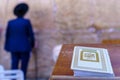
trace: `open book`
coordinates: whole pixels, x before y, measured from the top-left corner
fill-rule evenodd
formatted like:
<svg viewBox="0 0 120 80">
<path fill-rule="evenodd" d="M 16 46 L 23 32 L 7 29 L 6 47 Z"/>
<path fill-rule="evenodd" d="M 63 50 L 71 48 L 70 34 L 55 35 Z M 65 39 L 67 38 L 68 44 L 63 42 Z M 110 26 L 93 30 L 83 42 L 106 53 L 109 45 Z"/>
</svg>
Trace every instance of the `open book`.
<svg viewBox="0 0 120 80">
<path fill-rule="evenodd" d="M 71 68 L 74 72 L 74 76 L 89 77 L 114 77 L 114 74 L 111 63 L 108 51 L 106 50 L 108 49 L 101 48 L 87 47 L 79 46 L 75 46 L 74 49 L 72 61 L 71 66 Z"/>
</svg>

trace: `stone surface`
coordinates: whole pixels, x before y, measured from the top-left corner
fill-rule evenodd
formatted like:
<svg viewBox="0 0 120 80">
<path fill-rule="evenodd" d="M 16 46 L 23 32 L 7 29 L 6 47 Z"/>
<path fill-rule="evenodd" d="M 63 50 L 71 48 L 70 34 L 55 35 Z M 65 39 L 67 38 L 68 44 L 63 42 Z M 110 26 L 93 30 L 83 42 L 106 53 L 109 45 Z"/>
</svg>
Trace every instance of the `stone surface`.
<svg viewBox="0 0 120 80">
<path fill-rule="evenodd" d="M 68 44 L 75 43 L 73 44 L 86 43 L 100 43 L 104 39 L 120 39 L 118 35 L 119 33 L 120 35 L 120 27 L 119 29 L 120 23 L 119 25 L 120 19 L 120 9 L 119 11 L 120 5 L 120 0 L 109 0 L 109 3 L 108 0 L 34 0 L 3 0 L 3 2 L 0 2 L 0 10 L 1 8 L 0 15 L 0 43 L 0 64 L 4 66 L 6 70 L 7 69 L 10 69 L 10 54 L 4 50 L 4 45 L 5 31 L 8 20 L 15 18 L 13 14 L 13 9 L 16 4 L 20 2 L 25 2 L 29 4 L 30 9 L 26 16 L 25 17 L 30 19 L 32 23 L 35 34 L 36 39 L 36 43 L 35 48 L 32 52 L 28 70 L 28 75 L 27 73 L 28 78 L 43 77 L 49 77 L 52 71 L 53 67 L 55 63 L 53 60 L 53 49 L 56 45 L 63 44 Z"/>
</svg>

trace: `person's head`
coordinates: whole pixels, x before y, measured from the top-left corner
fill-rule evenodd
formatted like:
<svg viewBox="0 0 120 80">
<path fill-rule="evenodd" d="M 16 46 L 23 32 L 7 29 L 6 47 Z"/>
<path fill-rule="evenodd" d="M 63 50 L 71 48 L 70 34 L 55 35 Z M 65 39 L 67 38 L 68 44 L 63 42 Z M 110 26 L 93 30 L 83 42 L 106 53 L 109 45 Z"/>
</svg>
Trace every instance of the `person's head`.
<svg viewBox="0 0 120 80">
<path fill-rule="evenodd" d="M 28 10 L 29 8 L 27 4 L 25 3 L 21 3 L 17 5 L 16 4 L 16 8 L 15 6 L 13 13 L 14 11 L 14 14 L 18 17 L 24 17 L 24 16 Z"/>
</svg>

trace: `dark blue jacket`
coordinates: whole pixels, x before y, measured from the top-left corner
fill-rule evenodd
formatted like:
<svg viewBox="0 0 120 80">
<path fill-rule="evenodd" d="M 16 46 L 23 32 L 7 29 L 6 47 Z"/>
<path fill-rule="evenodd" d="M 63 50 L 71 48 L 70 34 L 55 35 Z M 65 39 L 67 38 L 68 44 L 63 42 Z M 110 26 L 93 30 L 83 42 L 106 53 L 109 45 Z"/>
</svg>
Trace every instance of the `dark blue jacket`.
<svg viewBox="0 0 120 80">
<path fill-rule="evenodd" d="M 34 34 L 32 28 L 31 23 L 28 19 L 20 18 L 16 18 L 18 19 L 10 20 L 8 23 L 6 33 L 5 48 L 5 50 L 12 52 L 27 52 L 25 51 L 29 52 L 28 51 L 30 52 L 34 46 Z"/>
</svg>

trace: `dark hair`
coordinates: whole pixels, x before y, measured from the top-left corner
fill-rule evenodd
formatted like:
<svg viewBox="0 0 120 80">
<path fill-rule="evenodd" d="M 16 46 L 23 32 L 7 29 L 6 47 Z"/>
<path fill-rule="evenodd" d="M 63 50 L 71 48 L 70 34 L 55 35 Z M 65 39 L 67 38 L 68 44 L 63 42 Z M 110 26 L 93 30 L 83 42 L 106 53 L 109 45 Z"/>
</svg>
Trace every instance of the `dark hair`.
<svg viewBox="0 0 120 80">
<path fill-rule="evenodd" d="M 14 14 L 18 17 L 23 17 L 25 15 L 29 8 L 27 4 L 25 3 L 21 3 L 17 5 L 16 6 L 14 9 Z"/>
</svg>

